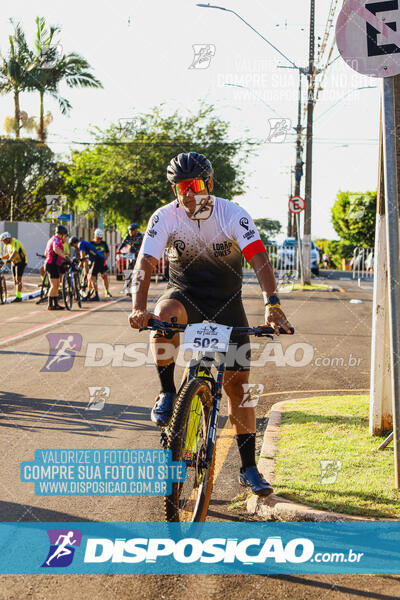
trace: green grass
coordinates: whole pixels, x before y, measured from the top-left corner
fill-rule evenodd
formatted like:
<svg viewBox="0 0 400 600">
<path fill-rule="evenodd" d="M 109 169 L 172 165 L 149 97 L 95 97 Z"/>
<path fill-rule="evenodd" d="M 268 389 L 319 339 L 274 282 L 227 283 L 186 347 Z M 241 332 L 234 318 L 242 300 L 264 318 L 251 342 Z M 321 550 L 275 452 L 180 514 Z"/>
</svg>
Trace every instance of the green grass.
<svg viewBox="0 0 400 600">
<path fill-rule="evenodd" d="M 275 492 L 284 497 L 321 509 L 373 517 L 400 517 L 400 490 L 394 489 L 394 474 L 393 443 L 382 451 L 376 450 L 386 436 L 374 437 L 369 434 L 369 397 L 365 395 L 358 396 L 327 396 L 306 399 L 285 404 L 282 419 L 276 464 L 274 486 Z M 321 460 L 339 460 L 342 464 L 335 483 L 321 483 Z"/>
</svg>

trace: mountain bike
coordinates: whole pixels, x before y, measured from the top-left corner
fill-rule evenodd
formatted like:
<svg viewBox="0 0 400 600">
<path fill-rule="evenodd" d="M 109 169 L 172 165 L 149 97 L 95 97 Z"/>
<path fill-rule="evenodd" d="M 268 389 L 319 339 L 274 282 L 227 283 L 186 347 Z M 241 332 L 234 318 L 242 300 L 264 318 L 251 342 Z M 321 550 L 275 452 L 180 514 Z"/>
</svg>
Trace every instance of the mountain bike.
<svg viewBox="0 0 400 600">
<path fill-rule="evenodd" d="M 70 263 L 66 263 L 66 271 L 63 278 L 62 285 L 63 297 L 66 309 L 71 311 L 74 297 L 80 309 L 82 306 L 82 301 L 80 281 L 80 270 L 78 266 L 78 262 L 76 258 L 73 258 Z"/>
<path fill-rule="evenodd" d="M 122 289 L 120 293 L 125 295 L 130 296 L 130 291 L 132 283 L 132 275 L 133 269 L 135 265 L 137 257 L 137 253 L 125 253 L 124 257 L 128 262 L 128 268 L 124 272 L 124 284 Z"/>
<path fill-rule="evenodd" d="M 172 418 L 168 426 L 162 429 L 161 440 L 163 447 L 172 451 L 172 460 L 186 462 L 186 480 L 182 482 L 173 482 L 171 494 L 164 496 L 165 519 L 170 522 L 201 522 L 206 519 L 213 486 L 216 446 L 216 436 L 226 357 L 231 333 L 235 333 L 273 339 L 274 329 L 266 326 L 229 328 L 214 323 L 178 324 L 174 318 L 169 322 L 151 319 L 145 329 L 161 332 L 168 340 L 177 333 L 185 331 L 183 342 L 185 349 L 197 351 L 197 357 L 191 360 L 185 374 L 175 402 Z M 214 376 L 213 367 L 218 372 Z M 185 335 L 190 327 L 189 336 Z M 286 332 L 280 328 L 281 334 Z"/>
<path fill-rule="evenodd" d="M 47 271 L 45 271 L 45 274 L 42 280 L 42 282 L 40 288 L 40 296 L 36 303 L 37 304 L 47 301 L 50 288 L 50 282 L 49 275 Z M 42 254 L 36 253 L 36 256 L 43 259 L 43 261 L 46 257 Z"/>
<path fill-rule="evenodd" d="M 7 288 L 5 276 L 4 274 L 10 272 L 9 268 L 7 267 L 6 263 L 0 260 L 0 304 L 5 304 L 7 300 Z"/>
<path fill-rule="evenodd" d="M 85 272 L 84 268 L 80 268 L 79 279 L 79 286 L 81 297 L 81 299 L 86 300 L 88 300 L 94 293 L 94 288 L 90 286 L 90 274 L 85 273 Z"/>
</svg>

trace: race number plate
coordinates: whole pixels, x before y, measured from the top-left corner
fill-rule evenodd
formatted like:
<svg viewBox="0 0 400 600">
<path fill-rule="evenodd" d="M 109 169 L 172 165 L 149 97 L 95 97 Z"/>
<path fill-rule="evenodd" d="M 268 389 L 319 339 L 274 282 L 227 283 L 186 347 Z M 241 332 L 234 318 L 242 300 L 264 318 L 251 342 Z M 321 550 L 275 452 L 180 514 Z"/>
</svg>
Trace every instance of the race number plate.
<svg viewBox="0 0 400 600">
<path fill-rule="evenodd" d="M 229 343 L 232 329 L 233 328 L 218 324 L 205 322 L 196 324 L 188 325 L 184 332 L 183 345 L 185 349 L 198 351 L 219 352 L 224 353 L 228 351 Z"/>
</svg>

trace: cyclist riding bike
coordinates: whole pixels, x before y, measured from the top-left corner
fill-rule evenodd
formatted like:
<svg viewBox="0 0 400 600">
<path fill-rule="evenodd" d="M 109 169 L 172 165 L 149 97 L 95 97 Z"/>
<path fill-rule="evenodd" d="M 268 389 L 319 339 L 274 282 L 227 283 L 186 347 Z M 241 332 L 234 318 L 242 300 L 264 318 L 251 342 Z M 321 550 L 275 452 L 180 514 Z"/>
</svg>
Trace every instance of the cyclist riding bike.
<svg viewBox="0 0 400 600">
<path fill-rule="evenodd" d="M 90 286 L 94 291 L 94 296 L 90 297 L 88 301 L 99 301 L 100 299 L 98 294 L 97 277 L 104 267 L 105 256 L 93 243 L 83 240 L 79 240 L 76 236 L 72 236 L 69 241 L 69 244 L 74 247 L 83 266 L 85 273 L 90 279 Z"/>
<path fill-rule="evenodd" d="M 139 227 L 137 223 L 131 223 L 128 228 L 128 234 L 121 243 L 116 252 L 120 252 L 124 247 L 128 246 L 129 250 L 129 253 L 133 254 L 137 257 L 139 253 L 144 237 L 142 233 L 138 231 L 138 227 Z M 134 259 L 129 261 L 128 269 L 132 270 L 135 265 L 136 259 Z"/>
<path fill-rule="evenodd" d="M 105 297 L 113 297 L 109 290 L 109 268 L 107 262 L 110 255 L 109 247 L 107 243 L 104 239 L 104 233 L 102 229 L 99 228 L 94 231 L 94 238 L 92 243 L 98 250 L 104 254 L 105 258 L 103 266 L 100 272 L 101 278 L 102 276 L 105 292 Z"/>
<path fill-rule="evenodd" d="M 12 271 L 16 293 L 16 297 L 11 302 L 22 302 L 21 292 L 22 294 L 22 277 L 27 264 L 27 256 L 24 247 L 20 241 L 12 236 L 9 232 L 5 232 L 0 236 L 0 240 L 5 246 L 6 254 L 0 257 L 2 260 L 10 260 L 12 265 Z"/>
<path fill-rule="evenodd" d="M 290 324 L 280 307 L 273 270 L 266 251 L 253 220 L 244 209 L 230 201 L 210 195 L 213 189 L 213 167 L 204 155 L 192 152 L 174 157 L 168 166 L 167 175 L 177 199 L 158 209 L 151 217 L 134 271 L 133 309 L 129 321 L 132 328 L 145 328 L 152 317 L 167 322 L 174 316 L 179 323 L 198 323 L 206 320 L 229 326 L 249 327 L 242 302 L 242 253 L 257 274 L 266 308 L 265 324 L 273 327 L 279 336 L 279 326 L 291 334 Z M 257 469 L 255 449 L 256 435 L 256 415 L 254 407 L 242 406 L 248 387 L 250 366 L 249 336 L 231 336 L 230 359 L 224 377 L 224 389 L 229 399 L 229 414 L 236 437 L 242 464 L 239 476 L 239 484 L 250 487 L 256 495 L 269 495 L 273 489 Z M 179 334 L 167 339 L 159 332 L 152 335 L 152 349 L 157 367 L 161 389 L 151 413 L 151 421 L 164 428 L 171 419 L 176 393 L 174 378 L 175 358 L 179 343 Z M 168 289 L 158 301 L 153 314 L 146 310 L 151 272 L 167 247 L 170 268 Z"/>
<path fill-rule="evenodd" d="M 62 225 L 58 225 L 55 233 L 49 240 L 46 246 L 45 253 L 45 270 L 49 273 L 50 283 L 50 289 L 48 299 L 48 310 L 64 310 L 65 307 L 58 304 L 58 298 L 60 282 L 65 271 L 64 265 L 66 261 L 69 262 L 70 258 L 65 254 L 64 247 L 68 235 L 68 231 L 66 227 Z"/>
</svg>

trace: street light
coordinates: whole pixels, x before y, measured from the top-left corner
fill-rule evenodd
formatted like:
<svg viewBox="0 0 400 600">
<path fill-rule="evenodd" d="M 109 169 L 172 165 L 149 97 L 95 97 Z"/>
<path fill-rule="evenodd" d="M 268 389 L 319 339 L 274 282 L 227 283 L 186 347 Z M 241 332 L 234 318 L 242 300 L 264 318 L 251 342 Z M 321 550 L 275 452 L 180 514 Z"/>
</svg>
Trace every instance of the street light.
<svg viewBox="0 0 400 600">
<path fill-rule="evenodd" d="M 282 52 L 249 23 L 244 19 L 234 10 L 219 6 L 201 3 L 198 3 L 197 6 L 199 7 L 216 9 L 231 13 L 238 17 L 238 18 L 250 28 L 269 45 L 276 51 L 295 68 L 298 68 L 296 64 Z"/>
<path fill-rule="evenodd" d="M 201 3 L 196 5 L 203 8 L 212 8 L 232 13 L 244 23 L 271 47 L 281 55 L 290 65 L 286 67 L 282 66 L 278 68 L 293 68 L 299 71 L 299 107 L 298 123 L 296 129 L 297 134 L 296 149 L 296 194 L 300 195 L 300 185 L 302 174 L 303 174 L 302 169 L 303 164 L 301 155 L 302 151 L 301 140 L 301 135 L 302 131 L 301 124 L 301 75 L 308 75 L 308 70 L 297 66 L 297 65 L 272 43 L 234 10 L 219 6 Z M 292 228 L 295 235 L 296 224 L 291 225 L 292 216 L 290 212 L 288 215 L 288 227 Z M 262 100 L 259 98 L 268 108 L 273 109 Z M 236 85 L 236 87 L 246 87 L 242 86 Z M 227 85 L 234 85 L 232 84 L 224 84 Z"/>
<path fill-rule="evenodd" d="M 267 103 L 260 97 L 249 87 L 244 85 L 238 84 L 229 83 L 225 83 L 224 86 L 235 87 L 246 89 L 256 98 L 261 102 L 269 109 L 281 119 L 281 115 L 271 106 Z"/>
<path fill-rule="evenodd" d="M 379 86 L 362 86 L 351 90 L 338 100 L 326 110 L 318 116 L 318 118 L 314 120 L 315 124 L 317 122 L 326 114 L 341 102 L 347 97 L 353 93 L 359 90 L 370 89 L 375 89 Z"/>
</svg>

